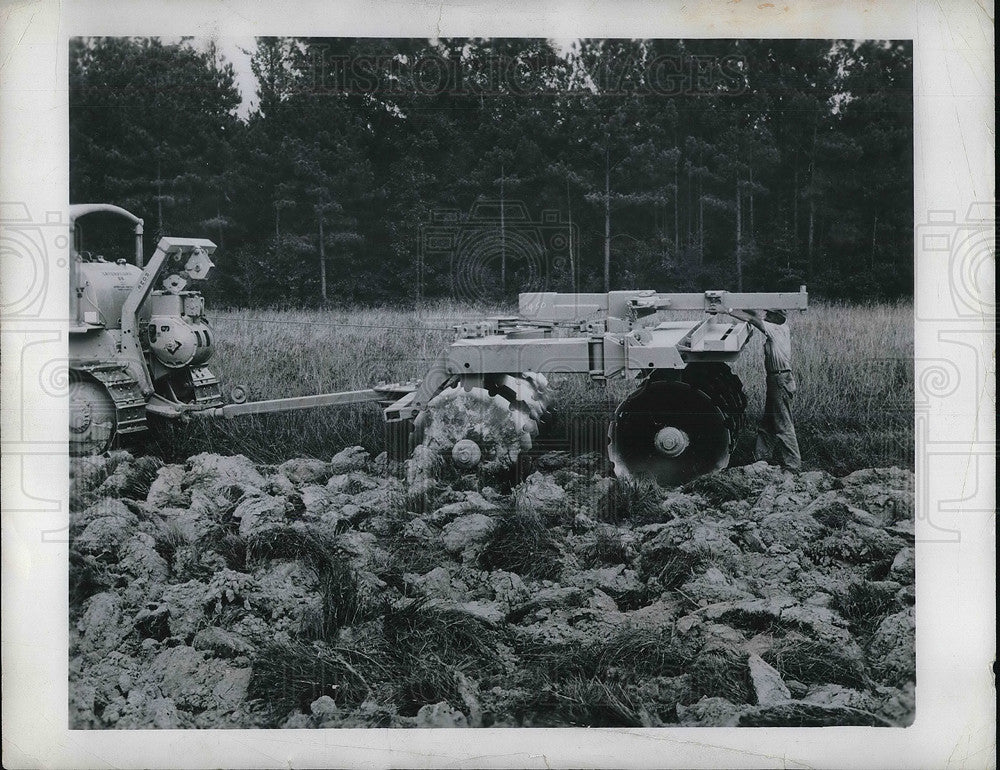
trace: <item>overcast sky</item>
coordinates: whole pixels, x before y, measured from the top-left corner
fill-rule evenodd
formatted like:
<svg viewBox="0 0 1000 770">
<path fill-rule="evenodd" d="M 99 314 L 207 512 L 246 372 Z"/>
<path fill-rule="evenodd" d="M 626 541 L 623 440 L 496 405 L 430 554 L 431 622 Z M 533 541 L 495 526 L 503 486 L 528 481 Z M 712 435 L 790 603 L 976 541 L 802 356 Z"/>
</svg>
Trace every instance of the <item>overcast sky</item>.
<svg viewBox="0 0 1000 770">
<path fill-rule="evenodd" d="M 246 37 L 240 38 L 233 37 L 229 38 L 220 38 L 215 41 L 217 49 L 235 69 L 236 81 L 242 100 L 238 113 L 241 118 L 246 118 L 257 102 L 257 81 L 250 67 L 251 56 L 256 46 L 255 37 Z M 575 40 L 559 38 L 550 40 L 558 53 L 565 56 Z M 207 50 L 209 40 L 205 38 L 196 38 L 190 42 L 201 50 Z"/>
<path fill-rule="evenodd" d="M 240 92 L 242 100 L 238 113 L 240 117 L 246 118 L 256 101 L 257 81 L 252 72 L 250 64 L 250 60 L 256 44 L 254 36 L 243 38 L 220 38 L 215 41 L 216 48 L 235 69 L 236 85 Z M 195 38 L 191 43 L 201 50 L 207 50 L 208 38 Z"/>
</svg>

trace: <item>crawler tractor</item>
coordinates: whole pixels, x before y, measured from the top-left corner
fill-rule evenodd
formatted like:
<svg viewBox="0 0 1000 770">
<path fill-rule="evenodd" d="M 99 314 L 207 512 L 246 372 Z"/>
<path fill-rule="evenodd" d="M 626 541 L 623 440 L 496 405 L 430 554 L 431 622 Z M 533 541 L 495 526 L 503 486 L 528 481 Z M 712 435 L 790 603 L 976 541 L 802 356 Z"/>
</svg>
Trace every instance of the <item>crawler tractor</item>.
<svg viewBox="0 0 1000 770">
<path fill-rule="evenodd" d="M 215 246 L 209 240 L 163 237 L 146 265 L 142 256 L 142 221 L 121 208 L 104 204 L 71 206 L 71 222 L 93 212 L 116 213 L 132 223 L 136 240 L 135 264 L 92 256 L 74 246 L 71 279 L 71 347 L 70 451 L 73 456 L 105 452 L 117 437 L 146 431 L 148 413 L 173 418 L 232 418 L 242 415 L 371 402 L 383 407 L 390 454 L 397 459 L 411 458 L 410 469 L 429 469 L 447 461 L 462 469 L 495 470 L 512 465 L 536 440 L 554 395 L 551 375 L 583 374 L 598 382 L 624 376 L 638 385 L 613 412 L 606 451 L 618 477 L 649 477 L 664 485 L 675 485 L 727 465 L 744 420 L 747 401 L 740 381 L 730 368 L 753 334 L 748 324 L 725 316 L 726 309 L 807 309 L 806 287 L 791 293 L 659 293 L 652 291 L 618 291 L 602 294 L 521 293 L 518 315 L 458 325 L 454 342 L 442 351 L 421 380 L 348 392 L 251 402 L 223 403 L 218 382 L 206 365 L 213 351 L 215 333 L 205 316 L 203 298 L 188 285 L 207 276 Z M 644 326 L 640 321 L 661 311 L 701 311 L 697 320 L 672 320 Z"/>
<path fill-rule="evenodd" d="M 143 221 L 122 208 L 108 204 L 86 204 L 70 206 L 71 236 L 69 358 L 70 388 L 69 417 L 69 452 L 74 456 L 99 453 L 108 449 L 114 439 L 147 431 L 147 413 L 175 417 L 192 410 L 223 406 L 219 382 L 205 364 L 213 354 L 214 335 L 204 315 L 204 300 L 198 292 L 188 288 L 190 282 L 204 279 L 212 266 L 210 258 L 216 247 L 210 240 L 163 237 L 147 264 L 143 256 Z M 134 265 L 125 259 L 110 260 L 82 249 L 79 219 L 92 214 L 117 215 L 131 224 L 135 241 Z"/>
</svg>

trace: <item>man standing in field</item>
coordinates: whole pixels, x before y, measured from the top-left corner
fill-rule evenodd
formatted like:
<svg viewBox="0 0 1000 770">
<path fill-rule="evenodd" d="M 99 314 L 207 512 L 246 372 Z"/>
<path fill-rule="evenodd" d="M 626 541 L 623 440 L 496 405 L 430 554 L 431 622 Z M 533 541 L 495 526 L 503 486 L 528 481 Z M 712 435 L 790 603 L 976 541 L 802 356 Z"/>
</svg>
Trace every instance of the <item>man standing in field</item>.
<svg viewBox="0 0 1000 770">
<path fill-rule="evenodd" d="M 766 395 L 764 412 L 758 430 L 754 454 L 755 460 L 770 460 L 774 454 L 782 466 L 791 469 L 801 468 L 801 458 L 791 413 L 791 405 L 796 386 L 791 365 L 791 348 L 790 331 L 786 321 L 786 313 L 782 310 L 767 310 L 762 319 L 757 311 L 743 312 L 727 308 L 727 313 L 735 318 L 748 322 L 765 335 L 764 358 L 766 377 Z"/>
</svg>

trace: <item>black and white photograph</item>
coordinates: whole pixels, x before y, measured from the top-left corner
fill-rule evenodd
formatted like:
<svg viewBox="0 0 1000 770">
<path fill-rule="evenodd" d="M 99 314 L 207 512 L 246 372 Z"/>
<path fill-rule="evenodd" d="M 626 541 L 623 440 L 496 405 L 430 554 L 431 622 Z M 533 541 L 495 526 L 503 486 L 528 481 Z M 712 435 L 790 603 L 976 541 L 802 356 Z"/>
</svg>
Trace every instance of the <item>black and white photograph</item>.
<svg viewBox="0 0 1000 770">
<path fill-rule="evenodd" d="M 764 34 L 708 24 L 705 34 L 576 34 L 572 25 L 493 35 L 489 24 L 408 34 L 270 34 L 274 24 L 232 35 L 147 22 L 128 34 L 97 34 L 100 24 L 62 30 L 65 207 L 40 214 L 3 189 L 4 323 L 25 347 L 4 350 L 5 467 L 47 520 L 32 535 L 53 563 L 63 634 L 54 651 L 56 729 L 89 741 L 163 736 L 285 735 L 271 755 L 241 764 L 301 766 L 285 753 L 333 746 L 477 734 L 497 742 L 572 737 L 583 727 L 694 743 L 759 735 L 753 766 L 801 765 L 781 735 L 851 736 L 906 745 L 921 717 L 942 708 L 926 640 L 941 632 L 940 581 L 979 607 L 992 517 L 994 440 L 973 400 L 991 392 L 986 334 L 993 324 L 993 181 L 956 214 L 921 205 L 930 181 L 917 156 L 930 128 L 915 112 L 920 87 L 914 29 L 855 25 L 863 34 Z M 922 577 L 928 554 L 976 548 L 975 573 L 939 565 L 933 581 Z M 33 390 L 58 401 L 45 442 L 29 438 Z M 927 282 L 920 256 L 940 245 L 950 281 Z M 929 325 L 943 344 L 950 334 L 975 355 L 928 351 L 920 334 Z M 53 460 L 48 497 L 26 492 L 40 456 Z M 431 753 L 370 760 L 379 767 L 452 761 Z M 964 431 L 930 460 L 938 426 L 962 423 Z M 962 767 L 995 766 L 995 744 L 964 755 Z M 988 667 L 966 684 L 972 705 L 993 682 Z M 623 757 L 579 754 L 570 765 L 619 766 Z M 207 752 L 187 761 L 200 767 L 238 761 Z M 11 365 L 39 372 L 10 391 Z M 461 738 L 462 760 L 474 766 L 476 737 Z M 990 624 L 967 635 L 996 651 Z M 354 766 L 335 751 L 307 761 Z M 978 146 L 968 168 L 993 163 Z M 140 752 L 122 760 L 160 767 Z M 42 354 L 46 333 L 63 349 Z M 5 574 L 10 552 L 5 498 Z M 63 503 L 42 505 L 58 487 Z"/>
<path fill-rule="evenodd" d="M 70 42 L 70 214 L 75 233 L 70 348 L 70 720 L 76 728 L 908 725 L 915 710 L 912 399 L 912 49 L 909 41 L 258 38 L 239 60 L 257 84 L 246 105 L 221 46 L 196 39 L 88 38 Z"/>
</svg>

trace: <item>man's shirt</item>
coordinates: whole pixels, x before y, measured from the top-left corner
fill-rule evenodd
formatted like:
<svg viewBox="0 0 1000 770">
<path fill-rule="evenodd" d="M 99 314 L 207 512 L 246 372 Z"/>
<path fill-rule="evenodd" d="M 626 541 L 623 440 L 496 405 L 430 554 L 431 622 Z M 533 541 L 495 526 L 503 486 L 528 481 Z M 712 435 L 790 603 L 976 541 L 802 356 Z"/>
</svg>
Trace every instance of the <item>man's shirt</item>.
<svg viewBox="0 0 1000 770">
<path fill-rule="evenodd" d="M 764 346 L 765 366 L 766 372 L 771 374 L 791 369 L 791 350 L 790 331 L 787 323 L 783 324 L 775 324 L 762 320 L 766 338 Z"/>
</svg>

